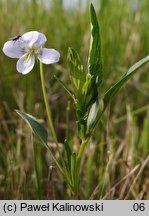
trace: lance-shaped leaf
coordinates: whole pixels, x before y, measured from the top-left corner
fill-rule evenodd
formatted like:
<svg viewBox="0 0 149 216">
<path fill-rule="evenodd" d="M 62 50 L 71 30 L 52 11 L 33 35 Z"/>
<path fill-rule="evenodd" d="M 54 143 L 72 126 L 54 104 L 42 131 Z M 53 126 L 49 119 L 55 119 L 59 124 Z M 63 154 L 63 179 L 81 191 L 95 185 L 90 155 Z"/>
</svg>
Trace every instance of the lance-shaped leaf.
<svg viewBox="0 0 149 216">
<path fill-rule="evenodd" d="M 31 115 L 26 113 L 19 110 L 15 110 L 19 115 L 22 119 L 23 118 L 30 127 L 35 134 L 40 140 L 43 144 L 48 150 L 52 158 L 58 167 L 60 171 L 64 177 L 68 182 L 70 184 L 71 184 L 69 179 L 65 172 L 64 172 L 62 167 L 61 166 L 59 162 L 52 152 L 51 148 L 50 147 L 47 143 L 48 139 L 48 134 L 46 130 L 44 128 L 36 119 L 36 118 Z"/>
<path fill-rule="evenodd" d="M 93 79 L 97 86 L 96 87 L 98 88 L 102 81 L 103 71 L 102 63 L 101 46 L 100 31 L 98 22 L 94 7 L 93 7 L 92 3 L 90 7 L 91 25 L 91 33 L 90 44 L 90 48 L 88 62 L 88 71 L 91 75 L 93 78 Z"/>
<path fill-rule="evenodd" d="M 39 138 L 42 143 L 47 145 L 48 138 L 48 134 L 46 130 L 44 128 L 36 119 L 36 118 L 31 115 L 26 113 L 19 110 L 15 110 L 27 123 L 31 128 L 32 130 L 38 138 Z"/>
<path fill-rule="evenodd" d="M 81 93 L 83 85 L 84 85 L 86 79 L 86 75 L 83 69 L 83 65 L 81 63 L 79 55 L 74 49 L 70 48 L 68 50 L 68 62 L 70 69 L 70 78 L 71 78 L 75 93 L 77 94 Z"/>
<path fill-rule="evenodd" d="M 140 68 L 149 61 L 149 55 L 147 56 L 146 57 L 142 59 L 131 67 L 130 68 L 127 72 L 122 78 L 121 80 L 120 80 L 106 92 L 103 99 L 104 103 L 104 109 L 105 109 L 111 100 L 116 94 L 123 86 L 138 70 Z"/>
</svg>

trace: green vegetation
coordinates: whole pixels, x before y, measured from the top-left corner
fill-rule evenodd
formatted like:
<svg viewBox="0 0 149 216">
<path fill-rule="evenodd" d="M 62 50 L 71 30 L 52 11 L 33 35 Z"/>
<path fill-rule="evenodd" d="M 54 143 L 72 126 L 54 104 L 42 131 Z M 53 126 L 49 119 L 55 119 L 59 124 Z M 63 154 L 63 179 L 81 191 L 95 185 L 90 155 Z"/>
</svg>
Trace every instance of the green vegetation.
<svg viewBox="0 0 149 216">
<path fill-rule="evenodd" d="M 149 193 L 149 114 L 148 79 L 149 63 L 139 69 L 135 75 L 113 99 L 109 105 L 111 98 L 136 71 L 136 69 L 148 61 L 149 45 L 149 22 L 148 15 L 149 1 L 144 0 L 138 1 L 138 5 L 132 5 L 131 1 L 115 0 L 100 0 L 97 13 L 99 18 L 102 46 L 102 61 L 101 63 L 100 46 L 98 42 L 98 34 L 92 31 L 92 35 L 97 43 L 89 45 L 90 31 L 89 0 L 84 11 L 79 8 L 82 1 L 69 10 L 64 9 L 62 0 L 51 1 L 51 8 L 46 8 L 43 2 L 34 0 L 30 1 L 0 1 L 0 19 L 1 29 L 0 44 L 2 49 L 4 43 L 11 37 L 22 34 L 28 31 L 36 30 L 45 34 L 48 40 L 45 46 L 59 50 L 62 58 L 58 64 L 44 66 L 44 73 L 49 104 L 50 104 L 55 128 L 60 148 L 64 155 L 64 162 L 67 162 L 72 176 L 72 183 L 78 190 L 78 183 L 76 179 L 79 171 L 74 164 L 81 165 L 80 185 L 78 195 L 80 199 L 149 199 Z M 48 147 L 54 154 L 57 160 L 53 160 L 47 151 L 33 135 L 27 125 L 18 116 L 13 110 L 18 109 L 37 117 L 44 127 L 48 128 L 48 121 L 45 110 L 40 83 L 39 65 L 37 63 L 32 72 L 25 76 L 18 73 L 15 68 L 16 60 L 10 59 L 1 53 L 0 58 L 1 75 L 0 82 L 0 188 L 0 199 L 73 199 L 74 197 L 55 164 L 60 160 L 56 147 L 49 129 L 48 130 Z M 21 115 L 29 120 L 31 125 L 36 125 L 34 132 L 38 134 L 40 128 L 39 137 L 43 143 L 47 142 L 47 134 L 40 126 L 22 112 L 16 111 Z M 71 152 L 79 152 L 81 140 L 85 140 L 92 134 L 90 141 L 85 150 L 82 163 L 76 158 L 76 154 Z M 100 121 L 95 121 L 94 112 L 100 119 L 101 113 L 96 103 L 99 98 L 104 100 L 99 100 L 100 108 L 105 110 L 109 104 Z M 90 76 L 86 77 L 80 73 L 87 71 L 88 64 L 89 74 L 94 77 L 90 89 Z M 92 25 L 98 27 L 92 9 Z M 66 91 L 65 86 L 76 95 L 74 99 Z M 111 90 L 107 91 L 114 83 L 118 83 Z M 86 113 L 90 108 L 90 113 L 86 120 Z M 82 95 L 82 87 L 84 89 L 85 101 Z M 96 125 L 95 131 L 91 129 Z M 83 61 L 84 71 L 81 65 Z M 90 58 L 86 59 L 89 53 Z M 80 80 L 79 85 L 76 80 Z M 131 68 L 137 62 L 139 63 Z"/>
</svg>

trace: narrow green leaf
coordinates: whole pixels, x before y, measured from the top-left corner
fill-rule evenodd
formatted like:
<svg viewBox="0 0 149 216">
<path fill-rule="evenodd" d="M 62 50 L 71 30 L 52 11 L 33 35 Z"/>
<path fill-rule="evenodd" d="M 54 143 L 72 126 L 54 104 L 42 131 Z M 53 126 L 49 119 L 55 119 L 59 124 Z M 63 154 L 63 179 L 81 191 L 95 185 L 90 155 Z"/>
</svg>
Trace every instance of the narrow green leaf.
<svg viewBox="0 0 149 216">
<path fill-rule="evenodd" d="M 36 119 L 36 118 L 26 113 L 19 110 L 15 110 L 27 123 L 31 128 L 32 130 L 35 134 L 40 139 L 42 143 L 47 145 L 48 138 L 48 134 L 46 130 L 44 128 Z"/>
<path fill-rule="evenodd" d="M 145 64 L 149 61 L 149 55 L 147 56 L 146 57 L 142 59 L 131 67 L 130 68 L 127 72 L 122 78 L 121 80 L 120 80 L 106 92 L 103 99 L 104 103 L 104 109 L 105 109 L 111 100 L 116 94 L 123 86 L 138 70 L 139 69 Z"/>
<path fill-rule="evenodd" d="M 61 173 L 64 177 L 70 186 L 71 184 L 70 179 L 68 177 L 67 173 L 65 173 L 65 172 L 56 158 L 52 152 L 51 148 L 50 147 L 47 142 L 48 140 L 48 134 L 47 132 L 42 125 L 38 122 L 36 118 L 31 115 L 26 113 L 19 110 L 15 110 L 19 115 L 22 119 L 23 118 L 30 127 L 35 134 L 40 140 L 43 144 L 48 150 L 52 158 L 58 167 Z"/>
<path fill-rule="evenodd" d="M 70 78 L 71 78 L 75 93 L 79 94 L 80 92 L 81 94 L 83 84 L 84 84 L 86 79 L 86 75 L 83 69 L 83 65 L 81 63 L 79 55 L 74 49 L 70 48 L 68 50 L 68 62 L 70 69 Z"/>
<path fill-rule="evenodd" d="M 97 89 L 98 88 L 102 81 L 103 71 L 102 61 L 101 48 L 100 30 L 96 14 L 95 10 L 92 4 L 91 4 L 90 8 L 91 24 L 91 31 L 90 48 L 88 62 L 88 70 L 89 72 L 92 76 L 94 80 L 97 85 Z"/>
</svg>

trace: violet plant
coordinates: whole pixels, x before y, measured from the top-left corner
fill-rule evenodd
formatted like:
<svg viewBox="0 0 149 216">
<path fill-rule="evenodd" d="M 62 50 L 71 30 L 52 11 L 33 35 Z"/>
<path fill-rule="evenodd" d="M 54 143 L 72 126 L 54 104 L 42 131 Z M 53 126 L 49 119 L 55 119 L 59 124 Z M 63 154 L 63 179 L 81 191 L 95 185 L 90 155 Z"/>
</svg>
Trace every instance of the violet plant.
<svg viewBox="0 0 149 216">
<path fill-rule="evenodd" d="M 90 45 L 88 59 L 87 72 L 85 71 L 80 59 L 79 54 L 74 49 L 70 48 L 68 50 L 68 62 L 70 74 L 70 79 L 73 87 L 73 91 L 70 91 L 64 83 L 56 77 L 57 81 L 62 85 L 69 94 L 73 101 L 76 112 L 77 135 L 79 135 L 81 142 L 78 152 L 75 152 L 70 145 L 70 140 L 65 139 L 64 146 L 64 152 L 61 151 L 53 123 L 51 110 L 47 98 L 43 69 L 43 64 L 50 64 L 58 62 L 60 57 L 59 52 L 53 49 L 42 48 L 46 41 L 45 35 L 36 31 L 28 32 L 19 37 L 6 42 L 3 48 L 3 52 L 8 56 L 12 58 L 19 58 L 16 66 L 18 71 L 23 74 L 27 74 L 32 70 L 35 63 L 35 57 L 40 61 L 40 74 L 42 90 L 50 128 L 59 156 L 59 160 L 57 159 L 48 143 L 48 134 L 44 127 L 40 124 L 36 118 L 20 110 L 15 110 L 29 125 L 32 130 L 49 152 L 53 160 L 73 193 L 74 198 L 78 200 L 79 196 L 80 174 L 81 164 L 85 149 L 90 141 L 90 139 L 93 134 L 95 129 L 107 107 L 110 102 L 123 86 L 138 70 L 140 68 L 149 61 L 149 56 L 145 57 L 130 68 L 119 81 L 114 84 L 109 90 L 105 92 L 102 98 L 100 97 L 101 85 L 104 71 L 103 70 L 102 52 L 101 47 L 100 30 L 95 10 L 92 3 L 90 7 L 91 27 Z"/>
</svg>

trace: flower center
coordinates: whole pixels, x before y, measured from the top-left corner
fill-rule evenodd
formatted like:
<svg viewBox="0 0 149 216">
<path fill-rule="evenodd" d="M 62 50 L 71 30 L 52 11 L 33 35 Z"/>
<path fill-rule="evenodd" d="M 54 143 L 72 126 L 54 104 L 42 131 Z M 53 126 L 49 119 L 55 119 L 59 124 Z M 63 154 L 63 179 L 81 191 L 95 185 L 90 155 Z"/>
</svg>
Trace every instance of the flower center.
<svg viewBox="0 0 149 216">
<path fill-rule="evenodd" d="M 33 56 L 37 56 L 39 54 L 40 48 L 38 47 L 39 48 L 35 47 L 29 47 L 26 51 L 26 53 L 27 59 L 31 57 L 29 56 L 35 55 Z"/>
</svg>

